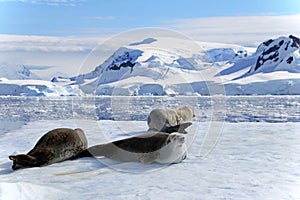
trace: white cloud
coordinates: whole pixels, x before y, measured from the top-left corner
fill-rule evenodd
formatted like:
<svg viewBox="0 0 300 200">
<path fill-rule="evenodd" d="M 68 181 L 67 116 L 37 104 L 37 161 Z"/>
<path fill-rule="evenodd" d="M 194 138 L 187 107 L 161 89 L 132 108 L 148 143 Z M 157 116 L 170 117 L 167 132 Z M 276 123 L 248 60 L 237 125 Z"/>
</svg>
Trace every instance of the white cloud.
<svg viewBox="0 0 300 200">
<path fill-rule="evenodd" d="M 111 53 L 112 49 L 117 49 L 121 43 L 110 43 L 109 37 L 121 31 L 121 29 L 107 29 L 100 28 L 96 29 L 81 30 L 82 32 L 90 36 L 46 36 L 24 35 L 18 35 L 0 34 L 0 62 L 16 62 L 31 65 L 41 65 L 60 66 L 64 66 L 68 68 L 66 71 L 74 72 L 74 66 L 79 66 L 84 61 L 85 66 L 92 67 L 96 66 L 107 58 Z M 271 38 L 275 38 L 282 35 L 288 35 L 292 34 L 299 37 L 300 35 L 300 28 L 299 23 L 300 19 L 300 15 L 293 15 L 289 16 L 254 16 L 232 17 L 222 17 L 168 20 L 164 22 L 164 27 L 173 29 L 185 34 L 190 37 L 198 41 L 211 42 L 230 43 L 255 46 L 267 39 Z M 92 49 L 104 41 L 107 41 L 99 49 L 99 53 L 93 57 L 88 59 L 88 62 L 84 60 Z M 100 16 L 98 20 L 103 20 Z"/>
<path fill-rule="evenodd" d="M 294 34 L 300 37 L 300 28 L 299 23 L 300 19 L 300 15 L 288 15 L 284 16 L 251 16 L 229 17 L 221 17 L 201 18 L 183 19 L 179 19 L 164 21 L 165 26 L 179 31 L 186 34 L 194 39 L 202 41 L 211 42 L 233 43 L 238 44 L 255 46 L 265 40 L 269 38 L 277 37 L 283 35 L 287 35 Z"/>
<path fill-rule="evenodd" d="M 95 37 L 65 37 L 43 36 L 21 35 L 16 35 L 0 34 L 0 51 L 39 51 L 50 52 L 54 51 L 57 52 L 78 52 L 89 51 L 95 47 L 99 43 L 105 40 L 106 38 L 105 36 Z"/>
</svg>

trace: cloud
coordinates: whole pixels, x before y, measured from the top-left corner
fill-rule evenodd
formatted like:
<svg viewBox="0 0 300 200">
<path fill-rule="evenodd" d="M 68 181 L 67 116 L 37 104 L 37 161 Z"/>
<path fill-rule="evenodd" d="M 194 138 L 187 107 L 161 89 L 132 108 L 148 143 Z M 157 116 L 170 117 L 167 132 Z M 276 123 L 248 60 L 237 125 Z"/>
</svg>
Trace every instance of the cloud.
<svg viewBox="0 0 300 200">
<path fill-rule="evenodd" d="M 102 36 L 96 37 L 65 37 L 43 36 L 21 35 L 16 35 L 0 34 L 0 51 L 32 51 L 55 52 L 78 52 L 89 51 L 95 47 L 99 43 L 104 41 L 108 37 Z"/>
<path fill-rule="evenodd" d="M 300 36 L 300 28 L 299 23 L 300 19 L 300 15 L 286 15 L 284 16 L 249 16 L 227 17 L 196 18 L 188 19 L 177 19 L 165 21 L 162 23 L 167 27 L 179 31 L 191 37 L 196 40 L 211 42 L 231 43 L 244 45 L 255 46 L 265 40 L 269 38 L 277 37 L 283 35 L 287 35 L 294 34 Z"/>
<path fill-rule="evenodd" d="M 300 15 L 291 15 L 287 16 L 252 16 L 230 17 L 192 18 L 194 19 L 177 19 L 165 21 L 163 23 L 163 27 L 172 29 L 180 32 L 195 40 L 206 42 L 216 42 L 237 44 L 256 47 L 259 44 L 269 38 L 275 38 L 283 35 L 287 36 L 291 34 L 298 36 L 300 36 L 300 28 L 299 23 L 300 19 Z M 24 35 L 18 35 L 0 34 L 0 51 L 32 51 L 55 52 L 79 52 L 90 51 L 98 44 L 104 41 L 118 32 L 125 31 L 120 29 L 106 29 L 101 28 L 97 29 L 83 29 L 81 34 L 87 34 L 84 36 L 46 36 Z M 95 18 L 100 20 L 107 17 L 99 17 L 101 16 Z"/>
</svg>

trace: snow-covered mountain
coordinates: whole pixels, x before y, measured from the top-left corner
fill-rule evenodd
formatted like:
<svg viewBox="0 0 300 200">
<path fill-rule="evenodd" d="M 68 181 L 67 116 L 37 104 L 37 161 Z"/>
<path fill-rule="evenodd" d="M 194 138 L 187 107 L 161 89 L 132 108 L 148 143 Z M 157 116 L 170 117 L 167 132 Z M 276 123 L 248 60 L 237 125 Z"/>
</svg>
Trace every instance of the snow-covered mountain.
<svg viewBox="0 0 300 200">
<path fill-rule="evenodd" d="M 202 95 L 210 95 L 214 86 L 222 87 L 223 84 L 226 93 L 231 95 L 256 94 L 300 94 L 300 89 L 299 52 L 299 48 L 300 44 L 299 39 L 294 36 L 281 37 L 263 42 L 256 50 L 236 45 L 201 43 L 198 44 L 206 51 L 190 51 L 183 45 L 176 48 L 172 49 L 170 44 L 171 51 L 157 47 L 162 43 L 164 43 L 163 38 L 152 38 L 151 42 L 141 43 L 120 48 L 102 64 L 98 66 L 92 72 L 70 78 L 69 84 L 78 85 L 83 92 L 101 95 L 193 95 L 197 94 Z M 180 44 L 180 42 L 176 41 L 174 42 Z"/>
<path fill-rule="evenodd" d="M 294 36 L 290 35 L 289 37 L 280 37 L 274 40 L 270 39 L 266 41 L 259 45 L 256 51 L 255 56 L 257 57 L 255 62 L 250 69 L 243 77 L 259 73 L 270 73 L 276 71 L 300 72 L 300 67 L 298 66 L 299 62 L 299 56 L 300 40 Z"/>
<path fill-rule="evenodd" d="M 155 46 L 167 42 L 162 38 L 159 39 L 152 39 L 151 42 L 146 42 L 135 43 L 125 47 L 121 47 L 102 64 L 96 67 L 92 72 L 70 78 L 70 84 L 75 85 L 79 85 L 81 90 L 86 93 L 91 93 L 99 95 L 144 95 L 189 94 L 196 93 L 190 85 L 191 83 L 200 81 L 200 71 L 195 65 L 196 61 L 210 60 L 203 52 L 197 52 L 197 54 L 179 48 L 168 50 Z M 177 54 L 180 51 L 184 52 L 184 55 L 189 55 L 187 58 Z M 207 68 L 205 64 L 201 66 L 203 70 Z M 57 81 L 59 79 L 54 77 L 53 81 Z"/>
<path fill-rule="evenodd" d="M 300 39 L 291 35 L 288 37 L 279 37 L 275 39 L 270 39 L 260 44 L 256 50 L 255 53 L 243 59 L 233 62 L 226 68 L 220 72 L 223 78 L 228 80 L 225 84 L 226 92 L 231 95 L 240 94 L 300 94 Z"/>
<path fill-rule="evenodd" d="M 0 77 L 5 77 L 0 80 L 1 94 L 20 95 L 73 95 L 82 94 L 105 95 L 211 95 L 226 92 L 227 95 L 278 94 L 300 94 L 300 39 L 292 35 L 267 40 L 260 44 L 256 49 L 237 45 L 199 42 L 194 46 L 182 39 L 166 38 L 147 38 L 140 42 L 133 42 L 116 50 L 106 61 L 99 65 L 91 72 L 72 77 L 53 77 L 51 82 L 44 82 L 28 81 L 39 79 L 33 74 L 24 66 L 13 67 L 8 65 L 0 67 Z M 22 84 L 15 80 L 23 80 Z"/>
<path fill-rule="evenodd" d="M 28 68 L 23 65 L 16 65 L 4 63 L 0 64 L 0 78 L 5 78 L 13 80 L 18 80 L 35 79 L 40 79 L 37 75 L 31 72 Z"/>
<path fill-rule="evenodd" d="M 242 59 L 247 57 L 249 53 L 248 53 L 247 49 L 240 47 L 226 47 L 222 48 L 218 48 L 208 49 L 210 50 L 206 51 L 207 55 L 211 58 L 213 62 L 222 62 L 229 61 L 231 62 L 237 60 Z"/>
</svg>

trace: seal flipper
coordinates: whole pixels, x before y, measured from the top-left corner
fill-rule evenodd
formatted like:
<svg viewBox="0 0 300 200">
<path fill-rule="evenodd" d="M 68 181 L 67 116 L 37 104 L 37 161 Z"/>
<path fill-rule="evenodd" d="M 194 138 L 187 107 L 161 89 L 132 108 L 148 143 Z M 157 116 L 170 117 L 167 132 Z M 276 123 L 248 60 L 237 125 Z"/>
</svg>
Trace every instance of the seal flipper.
<svg viewBox="0 0 300 200">
<path fill-rule="evenodd" d="M 13 156 L 9 156 L 9 159 L 13 161 L 13 164 L 12 169 L 16 170 L 24 167 L 39 167 L 48 164 L 50 158 L 54 156 L 53 155 L 51 152 L 46 152 L 45 150 L 43 151 L 38 151 L 30 155 L 31 154 L 20 154 Z"/>
<path fill-rule="evenodd" d="M 13 161 L 13 164 L 12 169 L 15 170 L 25 167 L 32 167 L 37 166 L 37 162 L 38 163 L 36 158 L 28 155 L 22 154 L 18 154 L 20 155 L 13 156 L 9 156 L 9 159 Z"/>
<path fill-rule="evenodd" d="M 192 125 L 192 123 L 190 122 L 186 122 L 188 123 L 184 123 L 174 126 L 166 127 L 162 130 L 161 130 L 162 132 L 171 133 L 176 132 L 186 134 L 188 133 L 184 130 L 188 127 Z"/>
<path fill-rule="evenodd" d="M 138 157 L 138 161 L 144 164 L 150 164 L 154 162 L 159 156 L 159 152 L 155 151 L 156 152 L 144 153 L 140 154 Z"/>
</svg>

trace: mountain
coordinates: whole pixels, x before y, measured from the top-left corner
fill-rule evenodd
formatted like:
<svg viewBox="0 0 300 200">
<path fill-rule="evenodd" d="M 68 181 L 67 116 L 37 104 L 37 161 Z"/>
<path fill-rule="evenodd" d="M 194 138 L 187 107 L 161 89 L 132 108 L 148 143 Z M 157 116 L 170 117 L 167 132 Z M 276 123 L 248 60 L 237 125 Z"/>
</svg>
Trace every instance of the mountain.
<svg viewBox="0 0 300 200">
<path fill-rule="evenodd" d="M 300 72 L 299 61 L 299 56 L 300 40 L 294 36 L 290 35 L 289 37 L 280 37 L 276 39 L 270 39 L 266 41 L 259 45 L 257 49 L 255 54 L 257 58 L 256 59 L 255 63 L 251 66 L 250 70 L 241 77 L 240 78 L 254 74 L 259 73 L 270 73 L 275 71 L 279 71 L 296 72 L 296 73 Z"/>
<path fill-rule="evenodd" d="M 208 49 L 210 50 L 206 51 L 207 55 L 211 58 L 213 62 L 223 62 L 227 61 L 228 62 L 245 58 L 249 55 L 249 51 L 248 53 L 247 49 L 240 47 L 228 47 L 226 48 L 220 48 Z"/>
<path fill-rule="evenodd" d="M 225 90 L 227 95 L 272 94 L 300 94 L 300 74 L 299 65 L 300 52 L 299 54 L 300 40 L 296 37 L 291 35 L 288 37 L 282 37 L 267 40 L 259 45 L 256 49 L 244 47 L 236 45 L 209 43 L 198 43 L 202 48 L 192 48 L 186 45 L 183 40 L 174 39 L 172 40 L 166 40 L 166 38 L 148 38 L 140 42 L 132 43 L 127 46 L 121 47 L 103 63 L 87 74 L 83 74 L 69 78 L 57 77 L 53 78 L 52 82 L 63 83 L 66 85 L 76 85 L 85 93 L 99 95 L 209 95 L 221 93 Z M 163 46 L 168 48 L 161 48 Z"/>
<path fill-rule="evenodd" d="M 40 79 L 37 75 L 31 72 L 28 68 L 23 65 L 16 65 L 4 63 L 0 64 L 0 78 L 5 78 L 13 80 L 18 80 L 35 79 Z"/>
<path fill-rule="evenodd" d="M 300 39 L 291 35 L 288 37 L 279 37 L 275 39 L 269 39 L 260 44 L 253 54 L 243 59 L 239 60 L 233 62 L 223 70 L 220 73 L 224 79 L 227 79 L 225 86 L 227 94 L 232 95 L 248 95 L 257 94 L 261 95 L 268 94 L 280 95 L 293 94 L 300 94 Z"/>
<path fill-rule="evenodd" d="M 237 95 L 251 95 L 256 94 L 260 95 L 273 94 L 300 94 L 300 39 L 291 35 L 287 37 L 282 36 L 274 39 L 269 39 L 263 42 L 256 48 L 252 48 L 231 44 L 210 43 L 189 41 L 185 39 L 163 37 L 149 38 L 120 47 L 102 63 L 95 67 L 91 72 L 72 77 L 62 76 L 53 77 L 51 81 L 38 81 L 39 78 L 23 65 L 14 66 L 10 65 L 0 65 L 0 90 L 2 95 L 80 95 L 123 95 L 127 96 L 136 95 L 212 95 L 216 94 Z"/>
<path fill-rule="evenodd" d="M 91 72 L 70 78 L 70 85 L 79 85 L 80 89 L 85 93 L 100 95 L 165 95 L 178 94 L 182 95 L 196 93 L 190 85 L 193 82 L 199 81 L 199 75 L 200 71 L 194 66 L 197 61 L 204 63 L 201 67 L 203 70 L 208 68 L 202 60 L 208 60 L 208 57 L 202 52 L 195 53 L 181 48 L 181 46 L 167 49 L 159 48 L 159 45 L 170 43 L 163 38 L 150 39 L 144 40 L 145 42 L 130 43 L 132 44 L 120 48 L 103 63 L 98 66 Z M 183 52 L 184 55 L 188 55 L 186 58 L 175 53 L 179 51 Z M 59 77 L 55 77 L 52 81 L 57 81 Z M 185 42 L 176 40 L 178 42 Z"/>
</svg>

